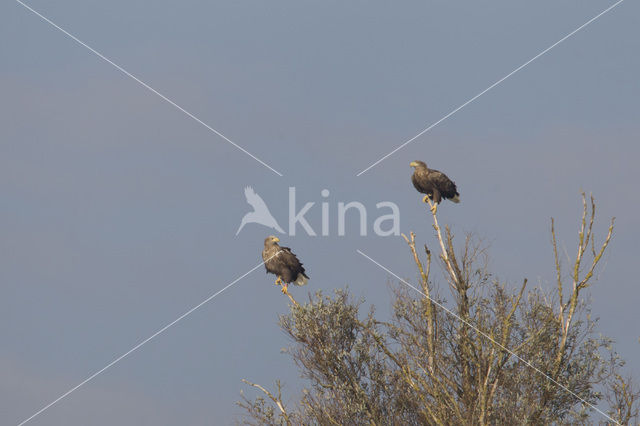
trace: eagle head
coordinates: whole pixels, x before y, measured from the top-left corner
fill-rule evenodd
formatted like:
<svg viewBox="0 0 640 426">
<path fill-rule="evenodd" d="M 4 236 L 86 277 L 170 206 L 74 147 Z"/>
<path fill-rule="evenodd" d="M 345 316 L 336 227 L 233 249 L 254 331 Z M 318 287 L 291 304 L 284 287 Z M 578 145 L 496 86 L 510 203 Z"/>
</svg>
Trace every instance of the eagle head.
<svg viewBox="0 0 640 426">
<path fill-rule="evenodd" d="M 410 167 L 417 168 L 427 168 L 427 167 L 426 163 L 422 161 L 416 160 L 417 161 L 413 161 L 410 163 Z"/>
<path fill-rule="evenodd" d="M 273 245 L 280 241 L 278 237 L 271 235 L 266 238 L 264 242 L 265 246 L 269 245 Z"/>
</svg>

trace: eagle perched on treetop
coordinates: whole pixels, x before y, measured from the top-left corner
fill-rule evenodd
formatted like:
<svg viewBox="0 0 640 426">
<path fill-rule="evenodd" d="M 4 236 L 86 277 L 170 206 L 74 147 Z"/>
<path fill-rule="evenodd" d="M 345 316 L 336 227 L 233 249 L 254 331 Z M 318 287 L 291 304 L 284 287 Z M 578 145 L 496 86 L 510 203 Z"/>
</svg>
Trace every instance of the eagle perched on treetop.
<svg viewBox="0 0 640 426">
<path fill-rule="evenodd" d="M 410 164 L 415 170 L 412 176 L 412 182 L 415 188 L 421 193 L 426 194 L 422 201 L 426 203 L 428 198 L 435 203 L 432 208 L 433 213 L 437 210 L 437 205 L 441 202 L 442 198 L 449 199 L 455 203 L 460 203 L 459 194 L 457 190 L 456 184 L 443 173 L 437 170 L 429 169 L 424 161 L 413 161 Z"/>
<path fill-rule="evenodd" d="M 262 256 L 267 272 L 277 275 L 275 285 L 282 285 L 282 293 L 288 295 L 287 285 L 292 282 L 298 286 L 304 286 L 308 281 L 309 277 L 306 275 L 305 270 L 301 263 L 289 247 L 282 247 L 277 244 L 280 240 L 275 236 L 270 236 L 265 239 Z"/>
</svg>

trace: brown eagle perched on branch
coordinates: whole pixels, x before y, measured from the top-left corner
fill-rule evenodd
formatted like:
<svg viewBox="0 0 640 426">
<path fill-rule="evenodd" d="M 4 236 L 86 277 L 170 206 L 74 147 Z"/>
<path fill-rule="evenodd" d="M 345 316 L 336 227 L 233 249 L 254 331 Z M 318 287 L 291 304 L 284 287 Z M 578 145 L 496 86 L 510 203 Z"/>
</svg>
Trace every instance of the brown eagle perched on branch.
<svg viewBox="0 0 640 426">
<path fill-rule="evenodd" d="M 429 169 L 424 161 L 413 161 L 410 164 L 415 170 L 412 176 L 412 182 L 415 188 L 421 193 L 426 194 L 423 198 L 423 202 L 427 202 L 428 199 L 435 203 L 432 207 L 432 211 L 435 213 L 437 206 L 443 198 L 448 199 L 455 203 L 460 203 L 459 194 L 455 183 L 451 180 L 443 173 L 437 170 Z"/>
<path fill-rule="evenodd" d="M 277 285 L 282 285 L 282 292 L 288 296 L 287 284 L 292 283 L 298 286 L 304 286 L 308 281 L 309 277 L 306 275 L 305 270 L 301 263 L 289 247 L 282 247 L 277 244 L 280 240 L 275 236 L 268 236 L 264 242 L 264 248 L 262 253 L 262 257 L 265 265 L 266 271 L 277 276 L 275 283 Z"/>
</svg>

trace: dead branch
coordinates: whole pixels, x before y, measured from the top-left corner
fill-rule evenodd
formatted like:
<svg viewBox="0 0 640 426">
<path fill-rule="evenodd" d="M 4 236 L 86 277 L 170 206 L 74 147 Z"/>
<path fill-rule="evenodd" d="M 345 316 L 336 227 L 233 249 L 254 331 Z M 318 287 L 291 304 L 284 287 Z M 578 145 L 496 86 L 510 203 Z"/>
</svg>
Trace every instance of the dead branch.
<svg viewBox="0 0 640 426">
<path fill-rule="evenodd" d="M 242 379 L 242 382 L 259 389 L 276 404 L 287 424 L 289 426 L 292 424 L 289 416 L 282 401 L 281 396 L 281 386 L 280 381 L 277 381 L 278 394 L 277 397 L 275 396 L 269 391 L 259 384 L 253 383 L 245 379 Z"/>
<path fill-rule="evenodd" d="M 409 246 L 414 258 L 414 260 L 419 270 L 421 278 L 421 285 L 425 296 L 427 324 L 428 363 L 429 372 L 434 373 L 435 338 L 436 321 L 435 314 L 435 308 L 432 300 L 428 281 L 431 261 L 431 254 L 426 245 L 425 244 L 425 249 L 427 256 L 427 265 L 425 269 L 417 253 L 415 242 L 415 233 L 411 231 L 409 240 L 406 235 L 402 234 L 403 237 Z"/>
<path fill-rule="evenodd" d="M 433 202 L 428 198 L 427 199 L 434 222 L 433 226 L 436 231 L 437 237 L 440 245 L 441 251 L 441 257 L 445 264 L 447 270 L 453 283 L 452 286 L 455 290 L 458 286 L 459 282 L 458 276 L 454 269 L 443 239 L 442 236 L 440 227 L 437 220 L 436 210 L 435 210 Z"/>
</svg>

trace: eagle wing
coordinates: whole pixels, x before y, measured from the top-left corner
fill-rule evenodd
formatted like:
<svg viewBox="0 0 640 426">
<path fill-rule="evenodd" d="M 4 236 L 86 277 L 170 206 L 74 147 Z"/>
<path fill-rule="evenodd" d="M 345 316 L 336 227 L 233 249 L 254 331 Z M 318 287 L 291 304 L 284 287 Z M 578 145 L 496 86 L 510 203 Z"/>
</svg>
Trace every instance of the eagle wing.
<svg viewBox="0 0 640 426">
<path fill-rule="evenodd" d="M 455 183 L 450 179 L 443 173 L 434 169 L 430 174 L 430 179 L 433 183 L 439 190 L 442 194 L 449 198 L 454 196 L 457 190 Z"/>
<path fill-rule="evenodd" d="M 289 247 L 281 247 L 281 254 L 278 256 L 285 265 L 293 272 L 295 272 L 294 276 L 300 273 L 306 276 L 305 271 L 303 265 Z"/>
</svg>

